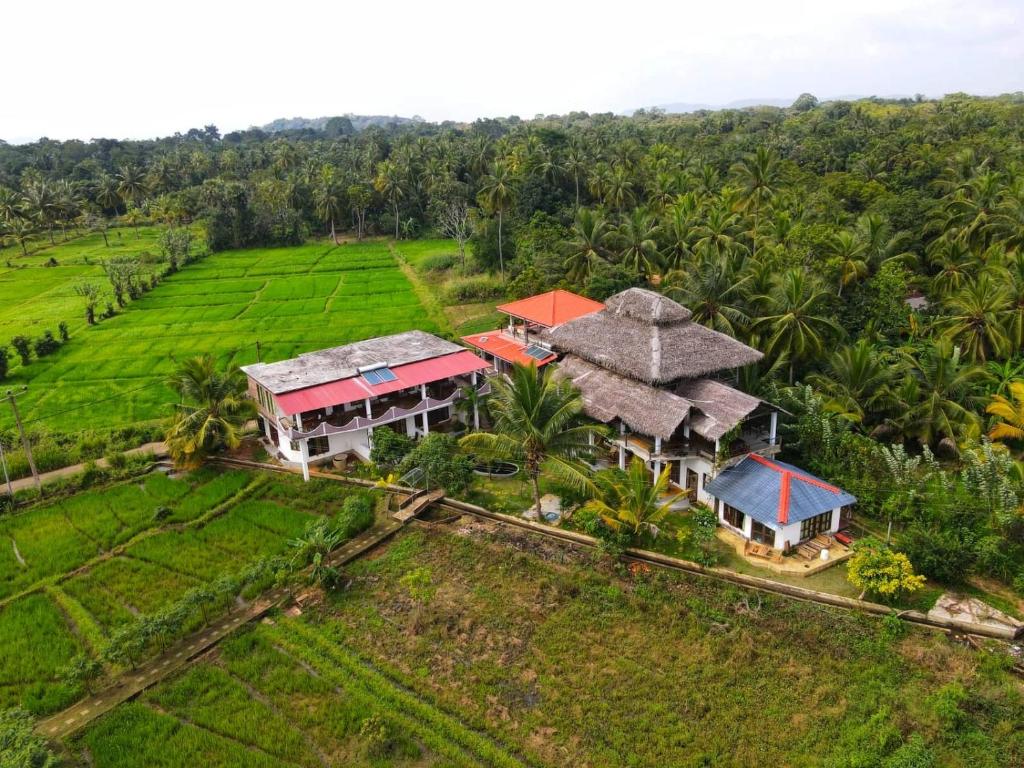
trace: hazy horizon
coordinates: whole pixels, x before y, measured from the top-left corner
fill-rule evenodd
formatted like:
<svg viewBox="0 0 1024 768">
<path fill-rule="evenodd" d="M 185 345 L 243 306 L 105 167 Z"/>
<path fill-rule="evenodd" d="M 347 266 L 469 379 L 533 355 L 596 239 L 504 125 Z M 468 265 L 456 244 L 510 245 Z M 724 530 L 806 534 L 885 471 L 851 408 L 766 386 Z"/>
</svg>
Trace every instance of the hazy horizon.
<svg viewBox="0 0 1024 768">
<path fill-rule="evenodd" d="M 0 117 L 0 138 L 15 144 L 38 139 L 155 138 L 214 123 L 225 133 L 292 117 L 312 118 L 342 114 L 420 116 L 429 121 L 471 121 L 479 117 L 624 111 L 672 103 L 724 105 L 737 101 L 791 99 L 806 91 L 824 99 L 848 94 L 941 96 L 955 91 L 990 96 L 1024 88 L 1024 7 L 1012 0 L 984 0 L 967 6 L 948 0 L 867 0 L 854 9 L 790 0 L 766 6 L 745 0 L 727 5 L 665 8 L 650 0 L 632 3 L 627 13 L 613 3 L 553 4 L 527 0 L 504 12 L 459 0 L 428 6 L 398 1 L 382 16 L 375 7 L 342 7 L 319 0 L 298 4 L 283 16 L 276 5 L 256 1 L 245 11 L 184 0 L 171 12 L 116 0 L 88 4 L 20 5 L 4 10 L 14 33 L 0 51 L 0 64 L 11 73 Z"/>
</svg>

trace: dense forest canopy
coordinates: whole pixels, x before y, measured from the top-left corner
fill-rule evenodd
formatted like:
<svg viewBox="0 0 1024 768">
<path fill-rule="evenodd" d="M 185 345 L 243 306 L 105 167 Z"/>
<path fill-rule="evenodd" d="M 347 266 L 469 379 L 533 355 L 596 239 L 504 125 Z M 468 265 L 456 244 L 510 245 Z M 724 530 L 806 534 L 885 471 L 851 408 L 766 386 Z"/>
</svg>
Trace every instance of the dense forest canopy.
<svg viewBox="0 0 1024 768">
<path fill-rule="evenodd" d="M 256 129 L 220 134 L 214 125 L 153 141 L 50 141 L 17 146 L 0 143 L 0 229 L 11 251 L 72 225 L 104 228 L 110 219 L 162 221 L 173 229 L 201 219 L 211 250 L 299 242 L 312 233 L 359 238 L 370 232 L 400 239 L 435 233 L 457 239 L 461 256 L 448 265 L 471 291 L 482 284 L 516 297 L 560 286 L 601 298 L 631 285 L 652 286 L 689 306 L 696 320 L 764 350 L 764 363 L 740 374 L 743 387 L 786 405 L 793 413 L 789 447 L 809 466 L 850 487 L 869 508 L 909 522 L 906 543 L 920 561 L 966 569 L 987 557 L 984 571 L 1024 582 L 1024 524 L 1014 461 L 982 440 L 988 434 L 1017 451 L 1024 430 L 1024 346 L 1024 95 L 819 103 L 807 93 L 786 109 L 768 107 L 677 115 L 642 111 L 630 117 L 577 113 L 556 117 L 484 119 L 465 125 L 414 122 L 357 129 L 348 118 L 327 119 L 321 127 L 271 133 Z M 491 273 L 495 278 L 473 282 L 474 273 Z"/>
</svg>

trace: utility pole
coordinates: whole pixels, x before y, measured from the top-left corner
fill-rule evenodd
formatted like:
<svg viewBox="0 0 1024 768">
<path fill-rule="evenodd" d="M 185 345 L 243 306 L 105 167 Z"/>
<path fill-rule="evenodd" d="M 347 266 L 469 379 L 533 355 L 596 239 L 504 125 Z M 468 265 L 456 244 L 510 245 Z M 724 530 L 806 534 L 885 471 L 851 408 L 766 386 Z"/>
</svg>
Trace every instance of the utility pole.
<svg viewBox="0 0 1024 768">
<path fill-rule="evenodd" d="M 260 341 L 256 340 L 255 344 L 256 348 L 257 363 L 261 362 L 261 350 Z"/>
<path fill-rule="evenodd" d="M 3 442 L 0 438 L 0 467 L 2 467 L 5 481 L 11 502 L 12 508 L 14 504 L 14 494 L 12 484 L 9 476 L 4 451 Z"/>
<path fill-rule="evenodd" d="M 38 471 L 35 464 L 30 443 L 25 433 L 17 407 L 15 397 L 15 393 L 11 390 L 7 390 L 6 397 L 10 404 L 14 415 L 15 420 L 22 442 L 37 491 L 42 495 L 41 483 Z M 25 388 L 21 390 L 24 392 Z"/>
</svg>

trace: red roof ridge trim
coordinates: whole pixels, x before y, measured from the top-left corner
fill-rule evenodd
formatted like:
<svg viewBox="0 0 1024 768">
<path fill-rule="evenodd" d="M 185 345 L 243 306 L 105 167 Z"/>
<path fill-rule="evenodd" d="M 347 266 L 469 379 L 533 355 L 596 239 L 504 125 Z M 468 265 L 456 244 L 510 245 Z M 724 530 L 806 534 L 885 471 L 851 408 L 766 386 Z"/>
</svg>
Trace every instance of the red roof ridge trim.
<svg viewBox="0 0 1024 768">
<path fill-rule="evenodd" d="M 771 461 L 757 454 L 751 453 L 748 457 L 765 466 L 781 474 L 778 514 L 778 522 L 783 525 L 787 524 L 790 499 L 790 493 L 791 479 L 794 478 L 838 495 L 842 491 L 838 488 L 811 476 L 782 467 Z"/>
</svg>

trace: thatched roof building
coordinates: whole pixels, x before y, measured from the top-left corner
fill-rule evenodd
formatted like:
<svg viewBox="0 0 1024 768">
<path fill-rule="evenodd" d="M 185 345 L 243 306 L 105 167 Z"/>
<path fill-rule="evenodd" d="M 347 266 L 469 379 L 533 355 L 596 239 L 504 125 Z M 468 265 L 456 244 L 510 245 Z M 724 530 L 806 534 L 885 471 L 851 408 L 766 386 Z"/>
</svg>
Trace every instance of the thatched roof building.
<svg viewBox="0 0 1024 768">
<path fill-rule="evenodd" d="M 706 379 L 698 379 L 681 382 L 675 391 L 678 396 L 687 400 L 694 410 L 690 425 L 691 429 L 710 440 L 717 440 L 755 411 L 762 402 L 761 400 L 717 381 Z"/>
<path fill-rule="evenodd" d="M 603 310 L 570 321 L 549 331 L 548 339 L 556 350 L 573 355 L 628 378 L 654 385 L 665 385 L 684 379 L 693 379 L 723 370 L 733 369 L 757 362 L 763 357 L 762 353 L 728 336 L 691 321 L 691 313 L 681 305 L 655 292 L 639 288 L 631 288 L 607 299 Z"/>
</svg>

